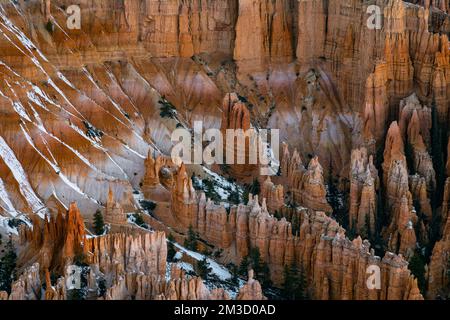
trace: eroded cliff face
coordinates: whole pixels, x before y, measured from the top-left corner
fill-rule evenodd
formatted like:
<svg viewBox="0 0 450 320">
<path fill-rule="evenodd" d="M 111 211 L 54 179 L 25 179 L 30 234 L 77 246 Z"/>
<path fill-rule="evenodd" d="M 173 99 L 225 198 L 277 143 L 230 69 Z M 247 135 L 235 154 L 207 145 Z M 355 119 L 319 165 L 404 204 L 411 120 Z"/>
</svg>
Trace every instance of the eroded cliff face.
<svg viewBox="0 0 450 320">
<path fill-rule="evenodd" d="M 429 267 L 427 297 L 435 298 L 449 282 L 445 274 L 449 249 L 446 244 L 450 193 L 450 183 L 443 178 L 450 175 L 449 108 L 450 70 L 448 1 L 376 0 L 384 17 L 381 30 L 367 27 L 367 3 L 354 0 L 327 1 L 315 0 L 268 0 L 203 1 L 121 0 L 79 1 L 82 16 L 81 31 L 67 28 L 67 0 L 35 0 L 0 4 L 0 218 L 32 220 L 34 230 L 21 230 L 21 262 L 29 268 L 14 286 L 12 298 L 31 299 L 45 277 L 48 299 L 67 298 L 64 281 L 65 265 L 85 253 L 92 266 L 88 279 L 94 291 L 99 274 L 110 275 L 106 299 L 227 299 L 226 292 L 207 290 L 200 279 L 188 279 L 178 271 L 172 280 L 165 280 L 165 240 L 161 234 L 143 235 L 135 228 L 128 228 L 127 213 L 140 211 L 143 198 L 155 201 L 157 209 L 144 219 L 156 230 L 175 230 L 180 240 L 191 225 L 211 249 L 224 249 L 224 261 L 238 263 L 256 246 L 268 264 L 273 282 L 281 284 L 284 266 L 295 262 L 305 269 L 311 296 L 318 299 L 421 299 L 417 284 L 408 270 L 407 261 L 415 254 L 416 248 L 435 244 L 432 222 L 437 216 L 442 221 L 437 232 L 444 236 L 435 246 Z M 192 128 L 194 121 L 203 121 L 204 128 L 229 129 L 267 128 L 280 129 L 281 140 L 288 142 L 282 151 L 280 177 L 258 177 L 262 185 L 260 196 L 236 206 L 217 203 L 195 190 L 191 177 L 200 168 L 178 167 L 167 158 L 172 148 L 171 133 L 179 127 Z M 83 224 L 100 208 L 109 224 L 117 226 L 111 235 L 98 238 L 86 238 Z M 343 211 L 347 231 L 368 239 L 379 233 L 386 244 L 380 248 L 385 257 L 377 258 L 366 240 L 349 240 L 337 222 Z M 383 270 L 382 290 L 369 292 L 365 285 L 365 268 L 373 263 Z M 253 177 L 255 166 L 231 166 L 228 178 L 247 181 Z M 246 298 L 264 298 L 258 283 L 250 280 L 240 296 Z M 46 269 L 60 271 L 61 277 L 52 288 Z M 334 189 L 349 196 L 348 203 L 332 194 Z M 151 274 L 144 276 L 131 272 L 133 267 Z"/>
<path fill-rule="evenodd" d="M 250 253 L 251 248 L 258 248 L 262 259 L 268 264 L 273 282 L 279 285 L 283 280 L 282 274 L 285 265 L 297 264 L 303 268 L 308 276 L 307 280 L 310 296 L 317 299 L 422 299 L 420 292 L 408 269 L 408 262 L 402 257 L 388 252 L 383 259 L 376 257 L 368 241 L 362 241 L 360 237 L 352 242 L 345 235 L 345 230 L 334 220 L 324 213 L 301 208 L 298 213 L 300 229 L 296 234 L 293 230 L 292 224 L 284 218 L 280 220 L 269 213 L 265 198 L 260 202 L 259 198 L 250 196 L 248 205 L 233 206 L 229 211 L 223 206 L 206 199 L 205 193 L 201 193 L 198 197 L 187 197 L 177 200 L 185 206 L 177 206 L 178 211 L 173 211 L 176 220 L 172 227 L 183 232 L 190 226 L 209 244 L 224 251 L 226 256 L 237 264 Z M 368 290 L 366 283 L 366 270 L 369 265 L 379 266 L 382 271 L 383 288 L 379 290 Z M 400 251 L 409 254 L 412 242 L 414 251 L 415 239 L 410 241 L 402 240 L 404 244 Z M 188 181 L 182 188 L 184 195 L 191 188 Z M 273 187 L 269 180 L 264 188 Z M 407 230 L 402 232 L 402 238 L 406 239 Z M 169 224 L 171 220 L 166 217 L 161 218 Z"/>
<path fill-rule="evenodd" d="M 448 119 L 448 41 L 446 36 L 429 32 L 428 9 L 395 1 L 379 3 L 385 12 L 385 29 L 371 30 L 361 25 L 367 6 L 350 0 L 326 3 L 319 1 L 221 1 L 199 2 L 119 1 L 81 2 L 82 30 L 68 30 L 64 10 L 70 2 L 61 0 L 42 5 L 37 1 L 3 6 L 2 66 L 3 70 L 3 113 L 8 125 L 2 126 L 2 137 L 12 160 L 2 164 L 2 181 L 8 185 L 7 194 L 15 206 L 4 210 L 37 211 L 52 195 L 66 206 L 73 200 L 88 213 L 107 200 L 106 196 L 111 184 L 118 201 L 130 208 L 135 207 L 128 194 L 141 182 L 145 158 L 149 151 L 169 152 L 172 145 L 170 134 L 179 122 L 190 125 L 196 120 L 203 120 L 206 127 L 220 128 L 223 97 L 230 92 L 238 92 L 248 103 L 250 121 L 255 125 L 281 129 L 281 138 L 297 148 L 303 157 L 318 155 L 327 177 L 331 173 L 342 178 L 348 176 L 351 150 L 365 142 L 370 151 L 375 141 L 380 147 L 390 119 L 396 112 L 398 100 L 415 91 L 418 97 L 429 105 L 435 96 L 440 123 L 445 125 Z M 159 100 L 163 96 L 180 111 L 177 119 L 161 119 Z M 15 157 L 20 163 L 25 180 L 11 174 Z M 16 184 L 29 184 L 28 196 L 23 196 Z M 49 19 L 53 24 L 52 33 L 44 27 Z M 427 146 L 430 137 L 422 136 Z"/>
<path fill-rule="evenodd" d="M 114 233 L 98 237 L 87 237 L 79 210 L 73 205 L 64 220 L 60 214 L 55 220 L 49 221 L 41 228 L 37 222 L 31 232 L 27 227 L 22 228 L 21 241 L 25 246 L 23 252 L 27 258 L 20 263 L 24 268 L 18 280 L 12 284 L 11 294 L 0 292 L 1 300 L 61 300 L 70 299 L 74 287 L 68 287 L 73 281 L 74 262 L 81 270 L 80 286 L 84 282 L 85 298 L 93 299 L 122 300 L 134 299 L 141 300 L 227 300 L 231 298 L 224 289 L 208 289 L 201 278 L 186 276 L 184 271 L 172 263 L 170 275 L 166 277 L 167 269 L 167 244 L 165 234 L 161 232 L 142 231 L 138 232 Z M 265 299 L 258 281 L 250 278 L 249 283 L 243 286 L 237 298 L 259 300 Z M 50 273 L 58 276 L 56 283 L 52 284 Z M 57 246 L 61 243 L 65 244 L 62 250 Z M 29 257 L 34 254 L 38 259 Z M 58 236 L 66 240 L 61 242 Z"/>
</svg>

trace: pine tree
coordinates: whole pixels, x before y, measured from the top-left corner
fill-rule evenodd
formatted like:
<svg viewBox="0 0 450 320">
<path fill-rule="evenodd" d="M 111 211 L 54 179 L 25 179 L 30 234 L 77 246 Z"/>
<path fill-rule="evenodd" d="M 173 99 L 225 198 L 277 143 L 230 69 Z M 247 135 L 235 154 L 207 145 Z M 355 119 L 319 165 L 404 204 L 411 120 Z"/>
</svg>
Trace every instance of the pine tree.
<svg viewBox="0 0 450 320">
<path fill-rule="evenodd" d="M 291 221 L 292 227 L 292 234 L 295 236 L 299 233 L 300 229 L 300 221 L 298 215 L 294 212 L 292 219 L 292 223 Z"/>
<path fill-rule="evenodd" d="M 275 210 L 274 215 L 274 217 L 278 219 L 279 220 L 281 220 L 283 217 L 281 213 L 277 210 Z"/>
<path fill-rule="evenodd" d="M 190 225 L 188 231 L 188 236 L 184 243 L 184 245 L 187 249 L 195 251 L 197 251 L 197 246 L 198 237 L 195 231 L 194 230 L 192 225 Z"/>
<path fill-rule="evenodd" d="M 201 260 L 197 261 L 197 272 L 200 277 L 205 280 L 207 280 L 210 276 L 211 271 L 212 273 L 212 269 L 209 264 L 206 257 L 205 257 Z"/>
<path fill-rule="evenodd" d="M 147 225 L 144 220 L 141 214 L 137 213 L 135 213 L 134 216 L 134 223 L 139 226 L 143 228 L 147 229 Z"/>
<path fill-rule="evenodd" d="M 232 284 L 237 285 L 239 284 L 239 268 L 234 264 L 230 264 L 229 268 L 231 272 L 232 276 L 231 281 Z"/>
<path fill-rule="evenodd" d="M 250 250 L 249 257 L 249 261 L 250 261 L 249 265 L 251 269 L 253 269 L 255 275 L 257 280 L 259 280 L 263 288 L 268 288 L 272 286 L 272 284 L 269 267 L 267 263 L 261 260 L 261 257 L 260 252 L 258 247 L 255 247 Z"/>
<path fill-rule="evenodd" d="M 173 262 L 174 260 L 174 258 L 177 252 L 175 248 L 174 242 L 174 238 L 172 234 L 171 233 L 168 237 L 167 252 L 167 258 L 169 262 Z"/>
<path fill-rule="evenodd" d="M 251 268 L 255 271 L 253 272 L 257 275 L 260 273 L 261 269 L 261 261 L 259 248 L 255 247 L 250 249 L 250 253 L 249 253 Z"/>
<path fill-rule="evenodd" d="M 422 253 L 417 250 L 416 251 L 414 255 L 410 260 L 409 263 L 409 268 L 411 272 L 417 279 L 419 288 L 423 295 L 425 288 L 426 284 L 425 273 L 425 268 L 426 262 L 425 264 L 425 259 L 422 254 Z"/>
<path fill-rule="evenodd" d="M 248 187 L 247 186 L 244 190 L 243 196 L 243 200 L 244 204 L 248 204 L 249 200 L 250 188 Z"/>
<path fill-rule="evenodd" d="M 258 275 L 258 280 L 259 278 L 261 280 L 261 284 L 263 288 L 268 288 L 272 287 L 273 283 L 272 282 L 270 273 L 270 269 L 267 263 L 265 262 L 264 261 L 261 265 L 259 274 Z"/>
<path fill-rule="evenodd" d="M 247 256 L 242 259 L 242 260 L 239 267 L 238 272 L 242 277 L 246 278 L 248 275 L 248 274 L 250 263 L 248 256 Z"/>
<path fill-rule="evenodd" d="M 0 260 L 0 291 L 5 291 L 9 293 L 11 292 L 11 286 L 12 282 L 16 279 L 16 275 L 15 271 L 16 267 L 17 257 L 11 237 L 6 245 L 6 252 L 4 256 Z"/>
<path fill-rule="evenodd" d="M 282 294 L 285 299 L 292 300 L 302 300 L 306 299 L 306 287 L 307 289 L 306 277 L 302 268 L 299 269 L 295 263 L 291 266 L 285 266 L 283 274 L 284 274 L 284 278 L 282 286 Z"/>
<path fill-rule="evenodd" d="M 103 235 L 105 231 L 105 225 L 102 213 L 101 214 L 100 210 L 97 210 L 94 215 L 94 230 L 96 235 Z"/>
<path fill-rule="evenodd" d="M 173 106 L 164 96 L 159 100 L 160 108 L 160 116 L 163 118 L 169 118 L 174 119 L 177 113 L 175 106 Z"/>
<path fill-rule="evenodd" d="M 254 179 L 252 185 L 250 187 L 250 193 L 254 195 L 259 195 L 261 191 L 261 186 L 259 181 L 257 180 L 259 179 Z"/>
<path fill-rule="evenodd" d="M 295 299 L 298 300 L 303 300 L 307 299 L 307 293 L 306 295 L 307 287 L 307 281 L 306 276 L 303 269 L 302 266 L 297 274 L 298 275 L 296 281 L 297 284 L 295 290 Z M 295 268 L 297 268 L 296 265 Z"/>
<path fill-rule="evenodd" d="M 45 26 L 47 30 L 50 34 L 53 34 L 54 30 L 54 26 L 51 20 L 48 20 Z"/>
<path fill-rule="evenodd" d="M 439 126 L 437 105 L 434 97 L 433 96 L 432 109 L 432 131 L 431 129 L 432 148 L 431 153 L 436 173 L 441 173 L 445 172 L 445 167 L 443 155 L 442 131 Z M 431 199 L 433 208 L 437 207 L 441 204 L 442 200 L 442 194 L 443 186 L 445 182 L 445 175 L 441 174 L 437 174 L 437 188 L 433 198 Z"/>
<path fill-rule="evenodd" d="M 441 219 L 438 213 L 438 208 L 441 204 L 443 199 L 443 193 L 445 181 L 445 171 L 445 167 L 443 153 L 445 149 L 443 145 L 443 133 L 439 125 L 437 105 L 434 95 L 431 108 L 432 110 L 431 149 L 431 154 L 435 171 L 437 173 L 436 180 L 436 189 L 431 196 L 431 204 L 433 212 L 431 225 L 429 233 L 429 243 L 426 249 L 427 255 L 432 253 L 434 244 L 441 236 Z"/>
<path fill-rule="evenodd" d="M 447 263 L 447 275 L 450 279 L 450 256 Z"/>
<path fill-rule="evenodd" d="M 365 237 L 371 241 L 372 239 L 371 225 L 370 220 L 370 216 L 367 214 L 365 217 L 365 222 L 364 229 L 362 233 L 362 236 Z"/>
<path fill-rule="evenodd" d="M 287 265 L 284 266 L 283 274 L 282 293 L 283 297 L 286 299 L 291 300 L 293 295 L 294 289 L 294 280 L 292 276 L 291 268 Z"/>
<path fill-rule="evenodd" d="M 239 205 L 241 202 L 241 200 L 239 192 L 234 188 L 231 192 L 230 190 L 230 196 L 229 194 L 228 201 L 232 204 Z"/>
</svg>

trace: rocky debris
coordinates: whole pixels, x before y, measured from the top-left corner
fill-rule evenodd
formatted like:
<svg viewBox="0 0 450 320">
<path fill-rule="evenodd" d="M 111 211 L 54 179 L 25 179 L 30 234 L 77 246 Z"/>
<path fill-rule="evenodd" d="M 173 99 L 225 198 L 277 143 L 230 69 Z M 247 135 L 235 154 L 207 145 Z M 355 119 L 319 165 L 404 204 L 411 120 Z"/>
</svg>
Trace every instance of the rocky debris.
<svg viewBox="0 0 450 320">
<path fill-rule="evenodd" d="M 8 293 L 4 291 L 0 291 L 0 301 L 4 301 L 8 300 Z"/>
</svg>

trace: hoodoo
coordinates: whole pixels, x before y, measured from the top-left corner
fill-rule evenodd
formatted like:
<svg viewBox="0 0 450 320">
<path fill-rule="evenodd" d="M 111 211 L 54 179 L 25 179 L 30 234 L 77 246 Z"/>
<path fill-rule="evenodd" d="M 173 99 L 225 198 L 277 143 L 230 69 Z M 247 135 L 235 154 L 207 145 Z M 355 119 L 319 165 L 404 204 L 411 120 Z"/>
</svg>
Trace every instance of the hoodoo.
<svg viewBox="0 0 450 320">
<path fill-rule="evenodd" d="M 0 1 L 0 300 L 300 300 L 398 300 L 449 299 L 450 268 L 450 6 L 448 0 L 386 0 L 382 1 L 324 0 L 102 0 L 73 2 L 64 0 Z M 211 308 L 193 308 L 185 302 L 174 315 L 211 315 Z M 177 154 L 174 150 L 181 143 L 192 146 Z M 246 135 L 267 136 L 263 143 Z"/>
</svg>

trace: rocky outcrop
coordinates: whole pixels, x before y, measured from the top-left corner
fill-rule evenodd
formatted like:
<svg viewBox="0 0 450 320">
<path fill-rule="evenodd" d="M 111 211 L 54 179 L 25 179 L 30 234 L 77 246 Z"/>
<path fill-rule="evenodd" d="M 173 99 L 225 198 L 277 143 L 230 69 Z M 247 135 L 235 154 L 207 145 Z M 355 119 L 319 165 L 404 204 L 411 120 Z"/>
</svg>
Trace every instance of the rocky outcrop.
<svg viewBox="0 0 450 320">
<path fill-rule="evenodd" d="M 166 271 L 167 250 L 166 239 L 164 233 L 159 232 L 147 233 L 134 235 L 122 233 L 114 234 L 109 234 L 103 237 L 90 238 L 85 241 L 85 250 L 88 254 L 88 263 L 97 265 L 103 273 L 118 275 L 129 272 L 133 272 L 159 276 L 164 276 Z"/>
<path fill-rule="evenodd" d="M 261 187 L 261 198 L 266 200 L 268 210 L 273 213 L 274 212 L 279 211 L 284 204 L 284 187 L 281 185 L 275 185 L 272 181 L 270 177 L 268 177 L 264 182 Z"/>
<path fill-rule="evenodd" d="M 332 212 L 332 208 L 328 203 L 326 199 L 327 192 L 325 186 L 323 174 L 323 169 L 319 161 L 318 157 L 314 157 L 310 162 L 307 169 L 300 169 L 295 174 L 295 178 L 292 190 L 293 194 L 293 200 L 299 204 L 308 208 L 319 211 Z"/>
<path fill-rule="evenodd" d="M 349 228 L 364 237 L 375 234 L 375 230 L 377 213 L 377 190 L 379 187 L 379 183 L 378 172 L 374 165 L 372 156 L 368 156 L 367 149 L 363 148 L 353 150 L 352 154 L 350 178 L 350 196 L 349 219 Z"/>
<path fill-rule="evenodd" d="M 411 280 L 406 260 L 393 254 L 389 254 L 382 260 L 376 257 L 367 242 L 357 241 L 352 242 L 345 237 L 344 230 L 331 218 L 324 213 L 303 209 L 300 219 L 300 227 L 298 235 L 294 235 L 291 223 L 284 218 L 279 220 L 269 214 L 265 200 L 261 206 L 258 197 L 250 197 L 249 204 L 230 208 L 230 214 L 222 207 L 206 200 L 205 195 L 200 195 L 198 225 L 192 225 L 202 239 L 226 252 L 236 252 L 235 264 L 249 254 L 251 248 L 258 248 L 262 259 L 268 264 L 274 283 L 281 284 L 284 266 L 296 263 L 303 268 L 308 277 L 308 285 L 312 297 L 328 299 L 398 299 L 421 298 L 416 282 Z M 378 291 L 368 291 L 366 284 L 366 268 L 374 263 L 382 268 L 382 289 Z M 405 224 L 402 233 L 401 251 L 410 254 L 414 233 L 409 236 L 409 221 L 401 215 L 399 225 Z M 356 267 L 356 261 L 361 261 L 365 261 L 365 267 Z"/>
<path fill-rule="evenodd" d="M 239 14 L 236 26 L 236 36 L 234 54 L 234 58 L 237 62 L 241 73 L 262 72 L 268 67 L 269 63 L 290 63 L 293 59 L 293 17 L 291 5 L 291 1 L 285 0 L 278 0 L 274 1 L 260 0 L 252 1 L 244 0 L 239 2 Z"/>
<path fill-rule="evenodd" d="M 192 181 L 187 172 L 185 165 L 182 163 L 174 178 L 174 185 L 172 191 L 171 211 L 174 217 L 178 220 L 180 224 L 178 227 L 186 230 L 192 225 L 196 224 L 195 219 L 198 208 L 198 202 L 197 195 L 192 185 Z"/>
<path fill-rule="evenodd" d="M 409 179 L 403 141 L 398 123 L 394 122 L 389 129 L 386 142 L 383 167 L 385 192 L 385 206 L 386 210 L 389 215 L 390 223 L 384 232 L 384 237 L 389 240 L 389 247 L 391 251 L 405 254 L 408 258 L 413 254 L 416 244 L 416 237 L 414 227 L 418 222 L 418 218 L 412 205 L 412 196 L 409 187 Z"/>
<path fill-rule="evenodd" d="M 408 197 L 409 191 L 407 161 L 404 152 L 404 144 L 401 136 L 400 129 L 397 122 L 393 122 L 387 134 L 384 156 L 384 161 L 382 166 L 383 170 L 383 183 L 385 187 L 385 195 L 386 209 L 392 217 L 394 211 L 398 209 L 403 197 Z"/>
<path fill-rule="evenodd" d="M 135 236 L 124 234 L 116 234 L 87 239 L 87 260 L 86 287 L 91 295 L 90 299 L 125 300 L 131 299 L 140 300 L 230 300 L 229 294 L 223 289 L 208 289 L 202 280 L 197 277 L 187 277 L 183 271 L 172 265 L 170 278 L 166 279 L 166 241 L 164 233 L 146 233 L 142 235 Z M 71 289 L 65 286 L 73 276 L 68 267 L 62 277 L 58 279 L 56 284 L 52 285 L 48 269 L 45 273 L 46 291 L 43 290 L 43 283 L 40 278 L 41 266 L 37 263 L 25 271 L 12 286 L 11 294 L 1 293 L 2 299 L 17 300 L 64 300 L 68 298 L 68 294 Z M 238 299 L 264 300 L 261 287 L 256 280 L 250 279 L 248 283 L 242 287 L 238 295 Z M 99 279 L 104 279 L 106 287 L 105 296 L 98 297 Z"/>
<path fill-rule="evenodd" d="M 419 138 L 425 144 L 428 151 L 431 147 L 431 139 L 432 117 L 432 113 L 431 109 L 421 104 L 416 94 L 415 93 L 410 96 L 400 101 L 399 108 L 399 125 L 402 135 L 404 141 L 408 141 L 409 138 L 412 143 L 420 143 Z M 413 126 L 411 133 L 408 126 Z"/>
<path fill-rule="evenodd" d="M 223 100 L 223 107 L 221 130 L 223 138 L 224 148 L 223 156 L 227 164 L 230 166 L 229 173 L 241 181 L 248 181 L 252 179 L 253 175 L 257 174 L 259 159 L 255 159 L 250 156 L 253 151 L 252 155 L 258 154 L 258 146 L 251 137 L 245 135 L 245 142 L 235 136 L 241 129 L 243 133 L 247 133 L 252 128 L 249 110 L 245 104 L 236 93 L 229 93 Z M 232 135 L 228 135 L 229 131 Z"/>
<path fill-rule="evenodd" d="M 39 264 L 37 263 L 30 267 L 25 270 L 18 280 L 13 283 L 11 289 L 11 293 L 8 300 L 38 300 L 40 297 L 40 293 L 41 285 Z"/>
<path fill-rule="evenodd" d="M 281 155 L 281 174 L 283 183 L 288 186 L 287 192 L 292 192 L 292 200 L 298 204 L 311 209 L 331 213 L 332 209 L 326 200 L 327 192 L 325 185 L 323 168 L 320 163 L 318 157 L 312 158 L 307 169 L 303 164 L 301 157 L 296 148 L 292 154 L 289 151 L 288 146 L 284 143 Z"/>
<path fill-rule="evenodd" d="M 8 216 L 23 213 L 33 218 L 35 229 L 20 232 L 26 244 L 20 259 L 29 263 L 40 262 L 42 270 L 55 268 L 64 273 L 63 265 L 83 253 L 85 240 L 82 219 L 72 206 L 66 216 L 49 214 L 64 212 L 74 200 L 88 222 L 92 214 L 106 202 L 110 222 L 124 223 L 124 213 L 137 209 L 130 195 L 141 186 L 145 197 L 158 202 L 157 218 L 170 217 L 164 223 L 184 233 L 190 224 L 210 243 L 229 250 L 228 256 L 237 262 L 257 245 L 272 271 L 275 282 L 280 282 L 283 266 L 295 260 L 304 261 L 315 297 L 332 298 L 372 297 L 363 290 L 362 271 L 354 271 L 366 246 L 341 239 L 340 233 L 320 226 L 325 238 L 315 230 L 293 233 L 290 221 L 274 219 L 269 213 L 282 204 L 281 190 L 270 192 L 268 183 L 261 199 L 231 209 L 195 194 L 189 176 L 183 167 L 175 174 L 156 154 L 170 154 L 170 133 L 178 126 L 190 127 L 195 120 L 203 120 L 208 128 L 218 128 L 223 114 L 222 129 L 265 128 L 279 128 L 283 139 L 300 151 L 282 158 L 282 177 L 273 179 L 274 184 L 281 184 L 298 205 L 330 213 L 325 182 L 329 174 L 343 183 L 350 176 L 350 222 L 364 235 L 363 221 L 368 223 L 371 233 L 375 208 L 384 204 L 387 221 L 384 236 L 393 251 L 409 255 L 416 241 L 425 242 L 412 229 L 428 231 L 431 213 L 430 195 L 442 193 L 435 181 L 444 172 L 434 172 L 430 151 L 431 105 L 435 99 L 438 128 L 445 134 L 449 121 L 450 68 L 448 2 L 440 0 L 378 1 L 384 16 L 380 30 L 366 26 L 368 2 L 349 0 L 332 1 L 292 0 L 191 1 L 161 0 L 117 1 L 103 0 L 82 2 L 82 31 L 66 29 L 65 1 L 35 1 L 1 3 L 0 30 L 1 65 L 0 98 L 0 214 Z M 416 284 L 409 276 L 400 257 L 388 255 L 382 264 L 389 277 L 377 298 L 420 298 Z M 384 203 L 375 203 L 376 174 L 367 169 L 370 157 L 380 153 L 389 123 L 394 119 L 400 121 L 389 130 L 383 166 Z M 123 274 L 109 296 L 118 298 L 129 283 L 131 296 L 136 293 L 133 277 Z M 236 165 L 229 171 L 239 180 L 252 179 L 250 167 Z M 159 101 L 163 96 L 174 105 L 176 116 L 163 117 Z M 310 223 L 333 225 L 333 221 L 313 212 L 309 214 Z M 350 161 L 350 150 L 366 147 L 368 157 Z M 447 184 L 441 217 L 447 217 L 450 189 Z M 198 279 L 192 286 L 192 297 L 204 297 Z M 65 296 L 56 286 L 56 293 L 47 288 L 49 299 Z M 301 157 L 312 160 L 308 167 L 302 164 Z M 107 198 L 110 187 L 114 194 L 114 203 Z M 221 100 L 229 91 L 239 94 L 227 95 L 221 111 Z M 140 293 L 141 297 L 158 296 Z M 35 215 L 46 220 L 39 223 Z"/>
<path fill-rule="evenodd" d="M 153 276 L 141 274 L 137 275 L 128 274 L 117 281 L 107 292 L 105 298 L 107 300 L 125 300 L 133 297 L 137 300 L 181 300 L 185 301 L 212 300 L 230 300 L 230 297 L 224 289 L 208 289 L 200 277 L 187 277 L 184 272 L 173 265 L 171 269 L 171 274 L 170 279 L 160 278 Z M 253 283 L 244 286 L 240 291 L 238 296 L 238 300 L 244 299 L 251 295 L 256 300 L 265 300 L 258 282 L 253 280 Z"/>
<path fill-rule="evenodd" d="M 253 270 L 250 270 L 249 273 L 248 280 L 247 284 L 246 284 L 241 288 L 237 298 L 237 300 L 253 300 L 251 301 L 265 300 L 268 298 L 264 297 L 260 283 L 256 280 L 254 278 L 254 274 Z"/>
<path fill-rule="evenodd" d="M 442 217 L 442 221 L 447 221 L 447 219 L 450 215 L 450 177 L 448 178 L 447 178 L 444 189 L 444 198 L 442 207 L 441 212 Z M 445 225 L 443 223 L 442 228 L 443 231 Z"/>
<path fill-rule="evenodd" d="M 180 4 L 177 0 L 167 1 L 139 1 L 137 11 L 132 14 L 140 13 L 141 28 L 139 37 L 149 51 L 158 57 L 189 57 L 205 52 L 211 53 L 219 52 L 231 55 L 234 39 L 234 28 L 238 11 L 237 2 L 223 0 L 201 3 L 193 1 L 187 1 Z"/>
<path fill-rule="evenodd" d="M 83 243 L 86 243 L 86 234 L 82 217 L 80 212 L 76 204 L 72 203 L 64 218 L 61 212 L 55 217 L 51 217 L 41 222 L 37 217 L 33 221 L 33 230 L 25 226 L 20 229 L 20 244 L 26 247 L 19 259 L 23 263 L 30 261 L 37 261 L 43 270 L 50 269 L 62 270 L 67 263 L 71 263 L 75 257 L 81 255 L 84 251 Z"/>
<path fill-rule="evenodd" d="M 396 212 L 396 216 L 393 217 L 391 224 L 388 229 L 389 237 L 389 246 L 390 250 L 401 254 L 408 259 L 413 256 L 416 248 L 417 239 L 414 227 L 418 222 L 418 219 L 415 211 L 410 208 L 408 197 L 403 197 L 401 203 L 400 207 Z"/>
<path fill-rule="evenodd" d="M 142 191 L 145 197 L 154 201 L 163 202 L 170 202 L 170 190 L 172 189 L 174 182 L 174 172 L 176 168 L 171 159 L 159 155 L 155 157 L 150 150 L 144 164 L 145 168 L 145 174 L 142 183 Z"/>
<path fill-rule="evenodd" d="M 443 0 L 409 0 L 406 2 L 416 3 L 427 8 L 433 7 L 442 11 L 448 13 L 450 9 L 450 5 L 447 1 Z"/>
<path fill-rule="evenodd" d="M 128 223 L 127 215 L 124 211 L 122 207 L 119 203 L 115 201 L 114 196 L 112 189 L 110 189 L 108 194 L 108 198 L 104 214 L 104 220 L 105 222 L 115 226 L 120 226 L 127 225 Z"/>
<path fill-rule="evenodd" d="M 428 286 L 427 297 L 430 299 L 434 299 L 438 297 L 447 298 L 450 293 L 449 287 L 450 281 L 450 277 L 448 271 L 450 267 L 449 263 L 450 255 L 450 214 L 447 218 L 443 233 L 442 239 L 435 245 L 428 268 Z"/>
<path fill-rule="evenodd" d="M 310 275 L 314 295 L 323 299 L 391 299 L 395 300 L 404 299 L 422 299 L 417 287 L 417 283 L 413 281 L 406 262 L 402 257 L 389 253 L 382 259 L 374 255 L 369 243 L 358 238 L 353 241 L 348 240 L 343 234 L 344 230 L 334 221 L 322 214 L 319 213 L 304 219 L 301 227 L 298 259 L 302 259 L 301 264 Z M 370 290 L 366 284 L 366 273 L 369 266 L 378 266 L 381 270 L 381 290 Z M 354 264 L 356 258 L 359 262 Z M 309 258 L 315 257 L 313 261 Z"/>
<path fill-rule="evenodd" d="M 404 130 L 404 126 L 408 123 L 406 133 L 408 146 L 410 151 L 410 155 L 407 155 L 412 158 L 413 168 L 409 168 L 415 173 L 417 173 L 426 179 L 427 186 L 427 190 L 431 193 L 436 189 L 436 176 L 433 165 L 432 159 L 428 152 L 431 148 L 430 132 L 431 128 L 431 111 L 426 107 L 418 111 L 417 109 L 413 109 L 411 117 L 407 120 L 408 115 L 407 114 L 408 106 L 402 110 L 402 112 L 400 123 L 400 130 Z M 424 135 L 428 142 L 425 144 Z M 419 116 L 419 112 L 421 112 L 421 116 Z"/>
<path fill-rule="evenodd" d="M 416 209 L 427 223 L 431 222 L 432 218 L 432 209 L 428 194 L 426 179 L 418 175 L 413 175 L 415 176 L 410 176 L 410 188 L 414 202 L 416 205 Z"/>
</svg>

